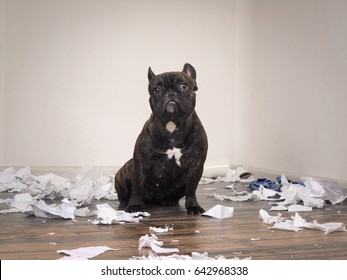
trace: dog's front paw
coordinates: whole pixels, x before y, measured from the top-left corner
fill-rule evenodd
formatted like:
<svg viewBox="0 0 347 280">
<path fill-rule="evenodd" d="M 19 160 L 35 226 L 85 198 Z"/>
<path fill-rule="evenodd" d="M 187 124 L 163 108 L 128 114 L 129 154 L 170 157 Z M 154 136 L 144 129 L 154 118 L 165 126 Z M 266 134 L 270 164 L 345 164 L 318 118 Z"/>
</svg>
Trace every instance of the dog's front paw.
<svg viewBox="0 0 347 280">
<path fill-rule="evenodd" d="M 206 211 L 204 209 L 199 206 L 189 206 L 191 207 L 187 207 L 187 213 L 190 215 L 194 215 L 192 214 L 197 215 L 202 214 Z"/>
<path fill-rule="evenodd" d="M 125 210 L 126 212 L 130 213 L 139 212 L 143 212 L 143 209 L 141 205 L 128 205 Z"/>
</svg>

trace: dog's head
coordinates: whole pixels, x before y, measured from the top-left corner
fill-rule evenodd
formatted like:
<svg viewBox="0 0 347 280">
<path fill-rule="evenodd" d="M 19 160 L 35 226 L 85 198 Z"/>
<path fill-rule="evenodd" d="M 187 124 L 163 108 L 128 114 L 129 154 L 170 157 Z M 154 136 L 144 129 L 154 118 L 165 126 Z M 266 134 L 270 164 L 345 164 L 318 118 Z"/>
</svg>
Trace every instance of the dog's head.
<svg viewBox="0 0 347 280">
<path fill-rule="evenodd" d="M 195 105 L 195 92 L 198 88 L 196 82 L 196 71 L 190 64 L 186 63 L 183 68 L 182 72 L 168 72 L 157 75 L 155 75 L 149 67 L 148 74 L 149 84 L 148 88 L 150 95 L 150 104 L 153 114 L 157 117 L 166 121 L 173 121 L 183 119 L 189 116 L 194 111 Z"/>
</svg>

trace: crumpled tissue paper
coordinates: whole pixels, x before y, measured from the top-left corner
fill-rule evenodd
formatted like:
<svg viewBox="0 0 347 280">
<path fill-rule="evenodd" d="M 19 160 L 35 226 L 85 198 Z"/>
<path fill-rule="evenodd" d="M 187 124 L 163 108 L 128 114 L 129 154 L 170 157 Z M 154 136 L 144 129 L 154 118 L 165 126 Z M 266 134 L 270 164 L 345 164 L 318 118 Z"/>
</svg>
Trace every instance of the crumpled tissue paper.
<svg viewBox="0 0 347 280">
<path fill-rule="evenodd" d="M 145 236 L 141 236 L 139 239 L 139 245 L 138 249 L 140 250 L 145 247 L 151 248 L 155 253 L 173 253 L 178 252 L 180 251 L 176 248 L 162 248 L 163 244 L 163 242 L 158 240 L 158 238 L 156 235 L 152 234 L 149 236 L 147 233 Z"/>
<path fill-rule="evenodd" d="M 93 224 L 111 224 L 114 222 L 118 223 L 131 222 L 138 222 L 144 218 L 142 217 L 146 217 L 151 215 L 150 214 L 146 212 L 138 212 L 130 213 L 123 211 L 117 211 L 110 206 L 106 203 L 104 204 L 100 204 L 96 205 L 97 209 L 96 214 L 97 212 L 97 220 L 92 221 Z"/>
</svg>

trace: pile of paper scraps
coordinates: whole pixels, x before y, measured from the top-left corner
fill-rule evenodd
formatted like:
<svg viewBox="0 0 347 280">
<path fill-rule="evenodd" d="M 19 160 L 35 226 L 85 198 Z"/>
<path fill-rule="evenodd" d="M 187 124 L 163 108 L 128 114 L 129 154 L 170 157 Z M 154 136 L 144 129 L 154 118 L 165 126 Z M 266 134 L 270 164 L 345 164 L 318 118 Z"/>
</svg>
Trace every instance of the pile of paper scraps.
<svg viewBox="0 0 347 280">
<path fill-rule="evenodd" d="M 244 183 L 249 183 L 249 187 L 250 191 L 241 191 L 239 192 L 235 190 L 235 183 L 224 187 L 229 190 L 230 195 L 226 195 L 214 193 L 209 196 L 216 200 L 225 201 L 231 201 L 264 200 L 269 201 L 271 211 L 284 211 L 293 212 L 312 211 L 313 208 L 323 208 L 327 202 L 334 204 L 343 202 L 347 196 L 347 189 L 336 182 L 325 180 L 315 180 L 309 177 L 304 177 L 299 181 L 294 181 L 287 179 L 285 175 L 277 176 L 277 183 L 265 178 L 257 179 L 246 172 L 245 168 L 238 168 L 235 170 L 230 169 L 225 177 L 219 177 L 215 179 L 206 178 L 201 180 L 199 184 L 208 184 L 213 182 Z M 345 231 L 345 224 L 335 222 L 320 224 L 316 221 L 308 222 L 297 213 L 289 220 L 282 217 L 280 212 L 277 216 L 270 216 L 265 210 L 261 209 L 259 213 L 260 219 L 267 224 L 274 224 L 270 229 L 278 229 L 296 231 L 303 230 L 304 228 L 322 230 L 326 234 L 335 231 Z M 240 174 L 247 174 L 247 179 L 241 179 Z M 205 188 L 205 190 L 215 190 L 212 188 Z"/>
<path fill-rule="evenodd" d="M 138 243 L 138 248 L 139 252 L 144 248 L 150 248 L 151 251 L 148 254 L 148 256 L 134 256 L 129 259 L 136 260 L 203 260 L 227 260 L 224 256 L 220 255 L 213 258 L 208 256 L 207 252 L 202 253 L 194 252 L 191 253 L 191 256 L 187 255 L 182 255 L 176 254 L 180 250 L 177 248 L 163 248 L 164 242 L 159 240 L 157 236 L 153 234 L 149 235 L 147 234 L 140 237 Z M 108 251 L 122 250 L 121 249 L 117 249 L 106 246 L 92 246 L 90 247 L 82 247 L 70 250 L 57 250 L 57 253 L 67 255 L 60 258 L 60 260 L 73 260 L 71 259 L 80 260 L 91 259 Z M 149 227 L 149 231 L 155 232 L 160 234 L 164 234 L 170 231 L 173 231 L 173 227 L 164 226 L 164 228 L 160 227 Z M 176 239 L 171 239 L 172 244 L 181 241 Z M 230 260 L 236 260 L 240 259 L 239 257 L 235 257 Z M 251 257 L 243 258 L 244 259 L 251 259 Z M 175 254 L 166 255 L 170 253 L 174 253 Z M 164 256 L 159 254 L 167 254 Z"/>
<path fill-rule="evenodd" d="M 304 229 L 304 228 L 324 231 L 324 234 L 328 234 L 335 231 L 346 231 L 344 223 L 332 223 L 334 222 L 321 224 L 315 220 L 311 222 L 308 222 L 304 219 L 296 212 L 294 216 L 291 216 L 291 220 L 285 219 L 281 216 L 281 213 L 275 216 L 270 216 L 266 210 L 260 209 L 259 214 L 259 218 L 266 224 L 274 224 L 270 229 L 277 229 L 281 230 L 294 231 L 296 232 Z"/>
<path fill-rule="evenodd" d="M 160 241 L 156 235 L 152 234 L 150 235 L 146 234 L 146 235 L 139 237 L 139 246 L 138 248 L 140 252 L 144 248 L 149 248 L 152 250 L 148 254 L 148 256 L 134 256 L 130 259 L 139 260 L 172 260 L 223 260 L 227 259 L 224 256 L 220 255 L 213 258 L 209 257 L 207 252 L 202 253 L 194 252 L 191 253 L 191 256 L 185 255 L 174 254 L 163 256 L 157 255 L 159 254 L 176 253 L 180 252 L 178 248 L 162 248 L 164 242 Z M 150 231 L 153 231 L 159 233 L 166 233 L 174 229 L 167 226 L 165 228 L 157 227 L 150 227 Z M 179 242 L 179 240 L 174 240 L 174 239 L 170 241 L 174 243 Z M 250 257 L 243 259 L 252 259 Z M 237 257 L 233 258 L 234 259 L 240 259 Z"/>
<path fill-rule="evenodd" d="M 0 192 L 11 192 L 16 193 L 13 198 L 0 199 L 0 203 L 7 205 L 9 208 L 0 211 L 1 214 L 19 212 L 43 218 L 54 218 L 75 219 L 76 216 L 86 217 L 97 216 L 97 219 L 90 221 L 94 224 L 105 224 L 131 222 L 137 222 L 150 214 L 145 212 L 133 213 L 127 213 L 124 211 L 116 211 L 106 203 L 96 205 L 97 209 L 92 211 L 88 207 L 93 200 L 98 200 L 102 199 L 113 200 L 117 200 L 117 195 L 110 176 L 102 176 L 97 169 L 91 166 L 83 166 L 80 171 L 73 180 L 56 175 L 52 173 L 37 176 L 31 173 L 29 166 L 16 171 L 13 167 L 6 169 L 0 172 Z"/>
<path fill-rule="evenodd" d="M 333 204 L 341 203 L 347 198 L 347 189 L 340 185 L 336 182 L 324 180 L 319 181 L 309 177 L 305 177 L 300 181 L 297 182 L 287 179 L 285 175 L 279 176 L 276 183 L 268 179 L 256 179 L 254 176 L 250 175 L 242 168 L 241 169 L 237 168 L 236 170 L 230 169 L 227 173 L 225 177 L 219 177 L 215 179 L 207 178 L 203 178 L 200 180 L 200 184 L 209 184 L 215 182 L 222 182 L 235 183 L 239 182 L 244 183 L 250 183 L 249 186 L 250 191 L 241 191 L 239 192 L 235 190 L 235 184 L 224 187 L 230 190 L 230 195 L 226 195 L 214 193 L 209 196 L 217 200 L 224 201 L 236 201 L 259 200 L 268 200 L 271 204 L 279 206 L 279 208 L 273 210 L 288 210 L 288 205 L 298 205 L 298 203 L 301 203 L 308 208 L 301 207 L 299 211 L 309 211 L 312 207 L 321 208 L 325 206 L 327 201 Z M 247 179 L 241 179 L 239 174 L 248 174 L 248 175 Z M 292 206 L 290 210 L 294 211 Z"/>
</svg>

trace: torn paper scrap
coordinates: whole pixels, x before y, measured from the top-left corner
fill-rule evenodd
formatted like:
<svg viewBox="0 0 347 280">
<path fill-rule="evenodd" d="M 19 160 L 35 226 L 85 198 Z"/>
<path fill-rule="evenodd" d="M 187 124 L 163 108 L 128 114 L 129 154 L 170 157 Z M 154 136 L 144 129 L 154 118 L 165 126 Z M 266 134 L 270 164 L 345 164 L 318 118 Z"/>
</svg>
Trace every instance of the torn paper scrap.
<svg viewBox="0 0 347 280">
<path fill-rule="evenodd" d="M 28 190 L 28 186 L 17 180 L 15 180 L 5 184 L 0 184 L 0 192 L 14 192 L 18 193 L 20 192 L 27 191 Z"/>
<path fill-rule="evenodd" d="M 115 191 L 115 189 L 113 183 L 110 178 L 111 177 L 107 177 L 101 176 L 103 177 L 99 177 L 98 179 L 94 181 L 94 195 L 95 199 L 99 200 L 102 198 L 104 198 L 110 200 L 114 200 L 118 198 L 117 194 Z"/>
<path fill-rule="evenodd" d="M 107 198 L 105 199 L 113 200 L 117 198 L 117 195 L 114 188 L 112 183 L 109 177 L 104 177 L 100 175 L 97 178 L 98 171 L 92 169 L 83 175 L 78 175 L 77 178 L 81 179 L 71 186 L 68 191 L 69 199 L 74 201 L 80 205 L 89 205 L 94 198 L 98 200 L 102 198 Z M 91 177 L 86 177 L 88 175 Z"/>
<path fill-rule="evenodd" d="M 92 246 L 90 247 L 82 247 L 77 249 L 69 250 L 57 250 L 57 253 L 62 253 L 68 255 L 68 257 L 64 257 L 60 259 L 89 259 L 99 255 L 107 251 L 112 251 L 119 250 L 121 249 L 117 249 L 111 248 L 107 246 Z"/>
<path fill-rule="evenodd" d="M 324 189 L 324 186 L 319 182 L 312 179 L 314 178 L 309 177 L 305 177 L 304 180 L 305 189 L 303 190 L 306 190 L 310 196 L 310 197 L 317 198 L 324 198 L 326 197 L 326 193 Z"/>
<path fill-rule="evenodd" d="M 297 181 L 295 181 L 288 179 L 284 174 L 280 176 L 276 176 L 278 177 L 276 178 L 278 183 L 282 185 L 289 184 L 301 185 L 304 186 L 304 184 L 303 180 Z"/>
<path fill-rule="evenodd" d="M 44 202 L 46 201 L 41 200 L 36 204 L 32 204 L 31 207 L 32 207 L 32 211 L 25 212 L 29 214 L 33 213 L 36 217 L 47 218 L 58 218 L 71 219 L 75 219 L 75 215 L 74 213 L 76 209 L 76 207 L 68 202 L 68 201 L 64 199 L 62 204 L 57 205 L 55 204 L 48 205 Z"/>
<path fill-rule="evenodd" d="M 316 198 L 304 195 L 301 195 L 300 197 L 303 202 L 304 205 L 310 207 L 323 208 L 326 204 L 324 200 L 325 199 L 320 198 Z"/>
<path fill-rule="evenodd" d="M 298 213 L 294 213 L 296 214 L 293 216 L 291 216 L 293 222 L 295 226 L 300 227 L 306 227 L 307 223 L 308 224 L 305 219 L 301 217 Z"/>
<path fill-rule="evenodd" d="M 237 167 L 236 170 L 236 174 L 240 181 L 241 182 L 245 183 L 249 183 L 255 181 L 256 179 L 251 173 L 244 168 L 242 167 Z"/>
<path fill-rule="evenodd" d="M 123 211 L 117 211 L 115 210 L 110 206 L 106 203 L 104 204 L 100 204 L 96 205 L 97 209 L 97 220 L 92 221 L 93 224 L 111 224 L 114 222 L 119 222 L 117 223 L 126 222 L 138 222 L 145 217 L 150 216 L 150 214 L 146 212 L 140 212 L 130 213 Z"/>
<path fill-rule="evenodd" d="M 323 231 L 326 234 L 336 231 L 346 231 L 345 227 L 343 223 L 332 223 L 334 222 L 328 223 L 320 224 L 315 220 L 311 222 L 308 222 L 304 219 L 297 213 L 296 212 L 294 218 L 292 215 L 292 219 L 295 225 L 299 227 L 302 227 L 310 229 L 315 229 Z"/>
<path fill-rule="evenodd" d="M 250 241 L 257 241 L 261 240 L 261 238 L 250 238 Z"/>
<path fill-rule="evenodd" d="M 219 219 L 224 219 L 231 218 L 233 215 L 234 211 L 234 207 L 229 207 L 223 206 L 218 204 L 218 205 L 215 206 L 203 213 L 202 215 L 207 216 L 208 216 Z"/>
<path fill-rule="evenodd" d="M 293 231 L 297 232 L 301 230 L 302 230 L 306 223 L 306 219 L 305 221 L 297 212 L 294 217 L 292 215 L 292 220 L 283 220 L 275 223 L 271 228 L 274 229 L 285 230 L 289 231 Z"/>
<path fill-rule="evenodd" d="M 308 211 L 312 211 L 312 207 L 302 205 L 298 205 L 294 204 L 296 205 L 289 205 L 288 208 L 288 212 L 295 212 Z"/>
<path fill-rule="evenodd" d="M 281 205 L 285 205 L 296 204 L 301 201 L 303 202 L 304 206 L 320 208 L 324 207 L 325 203 L 324 199 L 326 198 L 326 194 L 322 185 L 315 181 L 310 178 L 306 178 L 303 182 L 305 186 L 298 184 L 291 183 L 286 179 L 284 175 L 282 175 L 282 189 L 281 187 L 282 192 L 280 193 L 281 197 L 284 201 L 277 204 Z"/>
<path fill-rule="evenodd" d="M 82 217 L 92 216 L 95 214 L 91 211 L 90 211 L 88 207 L 85 207 L 76 209 L 75 210 L 74 212 L 75 216 Z"/>
<path fill-rule="evenodd" d="M 85 209 L 77 210 L 75 206 L 70 203 L 67 199 L 63 199 L 61 204 L 53 204 L 47 205 L 44 200 L 35 201 L 32 196 L 28 193 L 22 193 L 14 196 L 14 200 L 10 204 L 10 209 L 0 211 L 0 213 L 8 213 L 21 212 L 29 215 L 33 215 L 37 217 L 46 218 L 54 218 L 75 219 L 75 211 L 81 215 L 79 216 L 83 216 L 82 213 L 86 211 Z"/>
<path fill-rule="evenodd" d="M 296 204 L 301 200 L 299 197 L 299 192 L 297 188 L 293 185 L 290 185 L 286 186 L 282 186 L 282 192 L 279 192 L 280 198 L 278 199 L 282 201 L 276 202 L 273 203 L 279 205 L 284 205 Z M 301 186 L 300 188 L 302 188 Z"/>
<path fill-rule="evenodd" d="M 315 229 L 324 231 L 325 235 L 335 231 L 346 231 L 345 226 L 343 223 L 335 223 L 335 222 L 320 224 L 315 220 L 312 222 L 308 222 L 303 218 L 296 212 L 294 216 L 291 217 L 291 220 L 284 220 L 282 217 L 281 219 L 277 221 L 273 221 L 274 225 L 269 229 L 277 229 L 282 230 L 295 231 L 296 232 L 305 229 L 303 228 L 311 229 Z M 267 212 L 265 210 L 261 209 L 258 216 L 262 216 L 260 215 L 266 216 Z M 265 222 L 263 219 L 264 223 L 271 224 L 271 220 L 268 220 L 269 223 Z"/>
<path fill-rule="evenodd" d="M 22 211 L 16 208 L 8 208 L 10 209 L 5 209 L 0 211 L 0 214 L 17 213 Z"/>
<path fill-rule="evenodd" d="M 76 180 L 79 181 L 84 180 L 82 179 L 88 178 L 94 180 L 95 180 L 102 176 L 97 169 L 90 165 L 85 165 L 81 167 L 80 171 L 76 176 Z"/>
<path fill-rule="evenodd" d="M 10 206 L 16 208 L 21 211 L 23 212 L 32 210 L 32 209 L 31 205 L 35 203 L 32 196 L 28 193 L 19 193 L 21 194 L 17 194 L 14 196 L 14 200 L 10 205 Z"/>
<path fill-rule="evenodd" d="M 24 167 L 16 171 L 15 176 L 18 178 L 24 179 L 25 178 L 32 175 L 31 172 L 31 171 L 30 167 Z"/>
<path fill-rule="evenodd" d="M 150 248 L 156 253 L 173 253 L 178 252 L 180 251 L 176 248 L 164 248 L 160 247 L 163 246 L 163 242 L 158 240 L 158 237 L 152 233 L 150 237 L 147 233 L 145 236 L 141 236 L 139 239 L 139 245 L 138 249 L 140 250 L 144 247 L 146 247 Z"/>
<path fill-rule="evenodd" d="M 267 211 L 263 209 L 260 209 L 259 212 L 259 218 L 264 222 L 262 223 L 269 224 L 276 223 L 284 220 L 283 219 L 281 216 L 281 212 L 280 214 L 279 212 L 277 216 L 273 216 L 269 215 Z"/>
<path fill-rule="evenodd" d="M 238 167 L 235 169 L 229 169 L 227 172 L 225 177 L 219 177 L 215 180 L 217 181 L 224 182 L 229 182 L 233 183 L 238 182 L 249 183 L 255 181 L 256 179 L 253 175 L 244 168 L 242 167 Z"/>
<path fill-rule="evenodd" d="M 15 174 L 16 172 L 14 168 L 12 167 L 10 167 L 0 172 L 0 184 L 6 184 L 12 182 L 15 178 Z"/>
<path fill-rule="evenodd" d="M 282 205 L 276 205 L 278 206 L 274 206 L 269 209 L 271 211 L 287 211 L 288 209 L 286 206 Z"/>
<path fill-rule="evenodd" d="M 345 225 L 342 223 L 328 223 L 320 224 L 315 220 L 312 222 L 307 224 L 306 227 L 310 229 L 316 229 L 324 231 L 324 234 L 328 234 L 335 231 L 346 231 Z"/>
<path fill-rule="evenodd" d="M 343 202 L 347 197 L 347 188 L 344 187 L 340 184 L 334 181 L 324 180 L 320 181 L 320 182 L 324 187 L 324 189 L 326 193 L 327 199 L 333 204 L 335 204 Z"/>
<path fill-rule="evenodd" d="M 203 189 L 206 191 L 213 191 L 218 189 L 214 187 L 213 187 L 207 187 Z"/>
<path fill-rule="evenodd" d="M 211 197 L 218 200 L 223 201 L 225 200 L 230 201 L 238 202 L 252 200 L 254 194 L 246 192 L 242 192 L 242 194 L 238 195 L 229 196 L 213 193 L 215 194 L 208 195 Z"/>
<path fill-rule="evenodd" d="M 0 198 L 0 204 L 4 204 L 8 206 L 15 200 L 12 198 L 6 198 L 4 199 Z"/>
<path fill-rule="evenodd" d="M 224 182 L 233 183 L 238 182 L 249 183 L 255 181 L 256 179 L 253 175 L 244 168 L 242 167 L 237 167 L 236 169 L 226 168 L 221 172 L 225 174 L 225 176 L 224 177 L 218 176 L 211 176 L 211 172 L 207 173 L 206 171 L 203 175 L 203 176 L 200 181 L 199 184 L 209 184 L 215 182 Z M 218 177 L 215 179 L 213 179 L 209 177 Z M 220 170 L 220 167 L 216 169 Z M 220 171 L 217 172 L 220 173 Z"/>
<path fill-rule="evenodd" d="M 165 226 L 165 228 L 157 227 L 150 227 L 149 230 L 157 233 L 165 233 L 169 231 L 173 231 L 173 227 L 171 227 Z"/>
<path fill-rule="evenodd" d="M 192 252 L 191 255 L 181 255 L 175 254 L 164 256 L 157 256 L 150 252 L 147 257 L 145 256 L 138 257 L 134 256 L 130 259 L 135 260 L 238 260 L 241 258 L 235 257 L 230 259 L 226 259 L 224 256 L 220 255 L 213 257 L 209 257 L 207 252 L 202 253 L 196 252 Z M 243 260 L 248 260 L 253 259 L 250 257 L 246 257 L 248 258 L 243 258 Z"/>
<path fill-rule="evenodd" d="M 295 226 L 293 221 L 287 220 L 285 221 L 276 223 L 271 227 L 269 228 L 274 229 L 285 230 L 289 231 L 293 231 L 298 232 L 296 231 L 302 230 L 302 228 Z"/>
<path fill-rule="evenodd" d="M 258 189 L 253 191 L 252 193 L 255 199 L 261 200 L 276 201 L 280 200 L 280 193 L 276 191 L 263 187 L 265 186 L 260 185 Z"/>
<path fill-rule="evenodd" d="M 90 179 L 85 179 L 82 181 L 80 181 L 70 188 L 68 192 L 69 198 L 70 200 L 74 201 L 79 205 L 89 205 L 94 196 L 93 183 L 94 182 Z"/>
<path fill-rule="evenodd" d="M 66 178 L 52 173 L 36 176 L 33 177 L 39 182 L 48 182 L 52 184 L 54 186 L 63 186 L 67 187 L 70 186 L 70 180 Z"/>
</svg>

